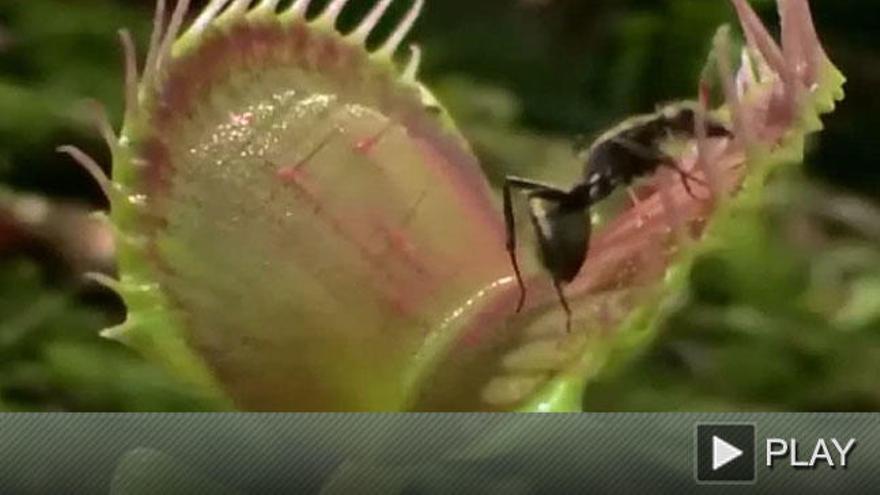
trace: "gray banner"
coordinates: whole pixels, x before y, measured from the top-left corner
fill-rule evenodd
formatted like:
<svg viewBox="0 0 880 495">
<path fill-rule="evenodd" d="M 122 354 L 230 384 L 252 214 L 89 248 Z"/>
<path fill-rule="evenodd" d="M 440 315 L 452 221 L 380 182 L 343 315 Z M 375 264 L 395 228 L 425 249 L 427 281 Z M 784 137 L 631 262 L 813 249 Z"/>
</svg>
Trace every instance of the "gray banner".
<svg viewBox="0 0 880 495">
<path fill-rule="evenodd" d="M 39 493 L 190 494 L 201 493 L 380 493 L 384 494 L 483 493 L 515 494 L 536 493 L 632 492 L 673 493 L 698 490 L 785 492 L 875 491 L 880 480 L 879 415 L 820 414 L 484 414 L 0 414 L 0 493 Z M 755 423 L 755 484 L 730 486 L 696 484 L 696 423 Z M 740 462 L 748 456 L 737 453 L 743 445 L 713 434 L 704 444 L 716 446 L 716 464 Z M 772 469 L 766 465 L 768 438 L 775 453 Z M 843 460 L 839 447 L 854 439 Z"/>
</svg>

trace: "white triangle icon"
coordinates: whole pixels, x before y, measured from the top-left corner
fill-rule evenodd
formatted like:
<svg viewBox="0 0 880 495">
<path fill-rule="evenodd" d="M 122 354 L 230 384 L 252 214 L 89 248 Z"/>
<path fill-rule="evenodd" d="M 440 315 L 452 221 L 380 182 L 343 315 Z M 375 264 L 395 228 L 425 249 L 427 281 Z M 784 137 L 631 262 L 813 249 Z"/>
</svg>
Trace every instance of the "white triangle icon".
<svg viewBox="0 0 880 495">
<path fill-rule="evenodd" d="M 729 463 L 742 455 L 743 451 L 720 438 L 716 436 L 712 436 L 712 470 L 715 471 Z"/>
</svg>

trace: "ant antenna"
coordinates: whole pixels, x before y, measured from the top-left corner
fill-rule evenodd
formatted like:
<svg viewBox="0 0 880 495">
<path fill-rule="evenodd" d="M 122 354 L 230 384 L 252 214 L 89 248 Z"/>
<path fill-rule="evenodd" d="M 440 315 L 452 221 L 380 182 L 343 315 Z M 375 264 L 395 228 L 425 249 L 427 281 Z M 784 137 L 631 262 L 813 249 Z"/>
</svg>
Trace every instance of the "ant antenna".
<svg viewBox="0 0 880 495">
<path fill-rule="evenodd" d="M 572 324 L 572 312 L 569 305 L 564 293 L 564 290 L 561 284 L 558 280 L 554 279 L 553 284 L 558 296 L 560 302 L 564 309 L 566 316 L 566 332 L 571 334 Z"/>
<path fill-rule="evenodd" d="M 678 164 L 673 161 L 670 162 L 664 162 L 661 164 L 671 169 L 679 174 L 682 183 L 688 195 L 695 199 L 700 199 L 694 193 L 689 182 L 691 181 L 708 188 L 709 186 L 704 180 L 681 168 Z"/>
</svg>

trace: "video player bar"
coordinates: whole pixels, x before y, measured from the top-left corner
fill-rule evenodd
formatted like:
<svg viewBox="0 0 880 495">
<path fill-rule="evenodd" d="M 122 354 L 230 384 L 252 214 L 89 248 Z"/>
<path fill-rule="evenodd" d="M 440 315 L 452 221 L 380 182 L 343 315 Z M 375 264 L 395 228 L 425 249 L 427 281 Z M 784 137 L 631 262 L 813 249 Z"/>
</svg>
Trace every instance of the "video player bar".
<svg viewBox="0 0 880 495">
<path fill-rule="evenodd" d="M 390 494 L 495 493 L 499 494 L 615 492 L 683 493 L 703 485 L 748 485 L 766 492 L 867 492 L 880 485 L 880 414 L 602 414 L 0 414 L 0 493 L 134 494 L 145 493 L 255 493 L 386 493 Z"/>
</svg>

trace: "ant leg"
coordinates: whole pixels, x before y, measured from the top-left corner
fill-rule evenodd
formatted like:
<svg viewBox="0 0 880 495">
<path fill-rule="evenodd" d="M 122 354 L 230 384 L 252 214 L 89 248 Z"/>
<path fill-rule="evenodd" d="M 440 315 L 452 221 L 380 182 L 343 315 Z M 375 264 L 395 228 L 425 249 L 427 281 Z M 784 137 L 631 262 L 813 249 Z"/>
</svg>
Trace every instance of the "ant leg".
<svg viewBox="0 0 880 495">
<path fill-rule="evenodd" d="M 635 191 L 632 187 L 627 187 L 626 189 L 633 207 L 636 211 L 638 218 L 638 227 L 640 228 L 644 225 L 645 221 L 645 216 L 643 212 L 642 203 L 638 197 Z"/>
<path fill-rule="evenodd" d="M 678 173 L 680 174 L 680 178 L 683 186 L 688 195 L 695 199 L 699 199 L 695 195 L 692 190 L 689 182 L 692 178 L 684 172 L 676 165 L 669 166 L 674 169 Z"/>
<path fill-rule="evenodd" d="M 572 312 L 569 305 L 564 293 L 564 289 L 562 285 L 559 280 L 554 279 L 553 284 L 560 302 L 565 312 L 566 318 L 566 332 L 570 334 L 572 329 Z"/>
<path fill-rule="evenodd" d="M 690 184 L 690 180 L 706 188 L 710 188 L 707 182 L 680 167 L 674 158 L 659 150 L 657 153 L 660 160 L 660 165 L 672 169 L 679 174 L 682 184 L 688 195 L 697 200 L 702 199 L 695 195 Z"/>
<path fill-rule="evenodd" d="M 700 199 L 693 192 L 688 181 L 693 181 L 704 186 L 708 187 L 706 182 L 680 167 L 674 159 L 674 158 L 663 152 L 643 145 L 628 139 L 617 137 L 613 141 L 622 146 L 637 157 L 641 159 L 655 161 L 661 165 L 673 169 L 681 176 L 683 185 L 687 193 L 695 199 Z"/>
<path fill-rule="evenodd" d="M 516 232 L 515 219 L 513 210 L 512 193 L 513 189 L 528 191 L 539 191 L 550 193 L 565 195 L 566 193 L 552 186 L 538 182 L 511 176 L 505 178 L 503 186 L 503 207 L 505 220 L 506 236 L 506 247 L 517 281 L 520 291 L 520 295 L 515 312 L 519 313 L 524 306 L 526 294 L 526 288 L 522 276 L 516 253 Z"/>
<path fill-rule="evenodd" d="M 695 199 L 701 199 L 696 196 L 691 188 L 689 181 L 693 181 L 707 188 L 708 186 L 705 181 L 684 170 L 680 167 L 669 156 L 668 160 L 663 160 L 662 165 L 672 169 L 680 175 L 681 181 L 688 195 Z"/>
<path fill-rule="evenodd" d="M 519 266 L 516 254 L 516 244 L 515 221 L 512 204 L 511 189 L 511 185 L 506 178 L 503 188 L 503 207 L 505 220 L 506 234 L 506 248 L 516 277 L 520 292 L 520 295 L 515 312 L 518 313 L 521 311 L 525 301 L 526 291 Z"/>
</svg>

